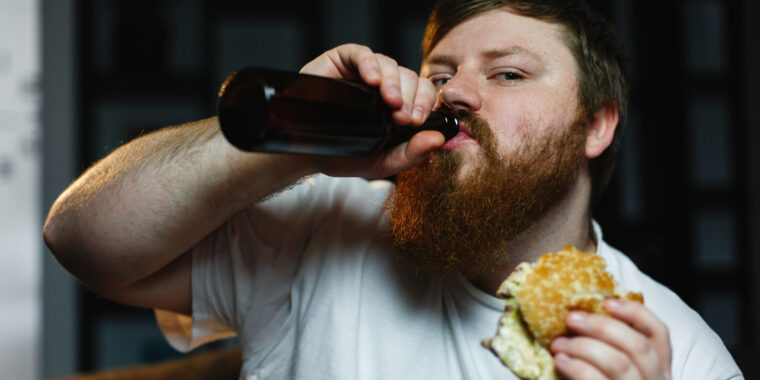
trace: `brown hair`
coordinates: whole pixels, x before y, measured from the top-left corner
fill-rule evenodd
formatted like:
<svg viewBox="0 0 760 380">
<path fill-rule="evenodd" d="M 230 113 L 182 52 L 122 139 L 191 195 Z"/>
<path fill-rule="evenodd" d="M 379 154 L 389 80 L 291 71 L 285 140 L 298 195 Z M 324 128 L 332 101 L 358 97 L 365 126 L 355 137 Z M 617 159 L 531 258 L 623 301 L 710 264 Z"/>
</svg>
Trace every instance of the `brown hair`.
<svg viewBox="0 0 760 380">
<path fill-rule="evenodd" d="M 565 42 L 575 58 L 578 68 L 579 102 L 586 117 L 590 118 L 603 106 L 611 104 L 616 106 L 619 114 L 619 120 L 612 143 L 601 155 L 590 162 L 592 181 L 592 201 L 597 201 L 613 174 L 616 157 L 626 116 L 628 94 L 624 55 L 611 26 L 600 16 L 592 12 L 583 0 L 439 0 L 430 16 L 422 44 L 423 57 L 427 57 L 439 41 L 453 28 L 471 17 L 490 10 L 507 7 L 516 14 L 562 25 L 565 30 Z"/>
</svg>

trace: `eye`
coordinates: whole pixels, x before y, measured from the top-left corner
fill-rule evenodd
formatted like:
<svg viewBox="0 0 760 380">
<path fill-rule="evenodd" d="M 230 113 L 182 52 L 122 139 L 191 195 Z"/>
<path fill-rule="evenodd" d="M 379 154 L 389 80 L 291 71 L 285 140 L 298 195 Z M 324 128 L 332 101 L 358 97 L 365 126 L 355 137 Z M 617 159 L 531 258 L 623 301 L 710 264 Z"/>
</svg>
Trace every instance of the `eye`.
<svg viewBox="0 0 760 380">
<path fill-rule="evenodd" d="M 509 72 L 504 72 L 498 73 L 494 75 L 494 78 L 501 80 L 508 81 L 517 81 L 525 78 L 524 77 L 524 76 L 516 72 L 508 71 Z"/>
<path fill-rule="evenodd" d="M 438 88 L 444 85 L 451 79 L 451 75 L 449 74 L 437 74 L 429 77 L 433 85 L 437 88 Z"/>
</svg>

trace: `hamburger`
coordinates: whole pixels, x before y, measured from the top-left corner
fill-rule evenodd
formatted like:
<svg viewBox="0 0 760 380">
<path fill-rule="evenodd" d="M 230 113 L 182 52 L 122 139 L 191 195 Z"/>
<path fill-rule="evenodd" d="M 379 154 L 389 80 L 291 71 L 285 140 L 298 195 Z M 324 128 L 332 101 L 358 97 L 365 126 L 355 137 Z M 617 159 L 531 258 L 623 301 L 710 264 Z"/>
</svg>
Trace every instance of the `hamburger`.
<svg viewBox="0 0 760 380">
<path fill-rule="evenodd" d="M 606 271 L 604 259 L 599 256 L 582 252 L 571 246 L 566 246 L 562 251 L 544 254 L 534 263 L 521 262 L 499 288 L 496 295 L 504 298 L 505 310 L 498 323 L 496 336 L 482 341 L 483 346 L 491 350 L 510 370 L 523 379 L 556 379 L 553 359 L 547 347 L 555 337 L 567 334 L 565 319 L 568 313 L 575 310 L 591 313 L 608 314 L 603 307 L 605 299 L 611 298 L 631 300 L 643 303 L 642 293 L 628 292 L 620 289 L 611 274 Z"/>
</svg>

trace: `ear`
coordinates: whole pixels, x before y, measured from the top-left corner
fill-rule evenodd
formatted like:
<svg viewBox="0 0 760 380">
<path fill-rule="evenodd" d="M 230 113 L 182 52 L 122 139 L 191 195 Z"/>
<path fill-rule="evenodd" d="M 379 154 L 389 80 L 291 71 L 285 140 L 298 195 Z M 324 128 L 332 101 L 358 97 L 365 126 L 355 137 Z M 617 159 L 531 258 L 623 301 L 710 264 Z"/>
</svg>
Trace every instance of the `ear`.
<svg viewBox="0 0 760 380">
<path fill-rule="evenodd" d="M 585 151 L 585 156 L 589 159 L 595 158 L 602 154 L 606 148 L 610 145 L 613 139 L 618 122 L 618 109 L 614 103 L 607 103 L 595 112 L 589 123 Z"/>
</svg>

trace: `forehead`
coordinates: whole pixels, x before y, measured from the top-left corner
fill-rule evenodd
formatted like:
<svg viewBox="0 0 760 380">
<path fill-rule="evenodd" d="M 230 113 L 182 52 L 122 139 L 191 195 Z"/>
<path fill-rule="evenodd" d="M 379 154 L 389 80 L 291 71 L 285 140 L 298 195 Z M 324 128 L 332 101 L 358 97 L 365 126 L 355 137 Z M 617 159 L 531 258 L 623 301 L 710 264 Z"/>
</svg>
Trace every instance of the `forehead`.
<svg viewBox="0 0 760 380">
<path fill-rule="evenodd" d="M 543 57 L 573 58 L 566 42 L 564 26 L 516 14 L 507 7 L 503 7 L 481 13 L 468 19 L 451 29 L 433 48 L 425 61 L 436 55 L 444 55 L 465 54 L 473 50 L 486 51 L 497 49 L 516 49 Z"/>
</svg>

